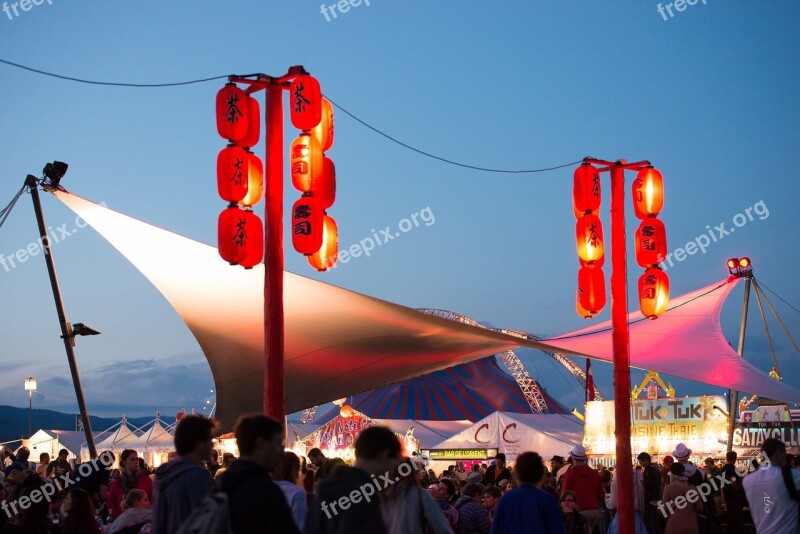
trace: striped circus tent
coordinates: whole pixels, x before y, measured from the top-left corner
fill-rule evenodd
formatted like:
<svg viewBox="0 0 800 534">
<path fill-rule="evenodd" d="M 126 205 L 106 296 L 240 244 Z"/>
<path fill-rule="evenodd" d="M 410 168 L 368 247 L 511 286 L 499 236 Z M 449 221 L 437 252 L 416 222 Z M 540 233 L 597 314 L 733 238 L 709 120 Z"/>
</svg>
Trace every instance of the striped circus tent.
<svg viewBox="0 0 800 534">
<path fill-rule="evenodd" d="M 532 412 L 524 395 L 512 376 L 504 372 L 492 356 L 372 390 L 347 399 L 348 403 L 357 410 L 374 419 L 411 419 L 431 421 L 455 421 L 462 420 L 477 421 L 497 411 L 520 413 Z M 540 386 L 550 414 L 569 413 Z"/>
</svg>

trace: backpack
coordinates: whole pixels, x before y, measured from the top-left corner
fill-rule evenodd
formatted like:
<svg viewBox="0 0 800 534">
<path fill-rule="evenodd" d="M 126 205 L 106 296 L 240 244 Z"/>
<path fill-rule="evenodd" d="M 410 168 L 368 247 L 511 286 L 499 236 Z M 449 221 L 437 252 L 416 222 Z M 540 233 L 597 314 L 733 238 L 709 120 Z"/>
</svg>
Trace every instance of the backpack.
<svg viewBox="0 0 800 534">
<path fill-rule="evenodd" d="M 214 492 L 202 502 L 203 503 L 194 509 L 183 524 L 177 534 L 233 534 L 230 518 L 230 512 L 228 495 L 223 492 Z"/>
</svg>

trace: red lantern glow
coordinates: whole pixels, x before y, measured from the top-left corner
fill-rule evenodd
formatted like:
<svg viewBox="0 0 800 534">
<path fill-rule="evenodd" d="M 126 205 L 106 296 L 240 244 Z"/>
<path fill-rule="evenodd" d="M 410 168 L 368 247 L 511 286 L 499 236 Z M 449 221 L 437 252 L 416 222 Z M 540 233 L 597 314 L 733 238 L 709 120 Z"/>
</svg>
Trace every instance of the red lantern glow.
<svg viewBox="0 0 800 534">
<path fill-rule="evenodd" d="M 354 412 L 353 408 L 349 405 L 343 405 L 340 410 L 340 417 L 345 418 L 349 418 L 353 417 L 354 413 Z"/>
<path fill-rule="evenodd" d="M 232 83 L 228 83 L 217 93 L 216 100 L 216 117 L 217 129 L 220 136 L 234 142 L 242 139 L 247 135 L 249 123 L 248 118 L 248 97 L 242 90 Z"/>
<path fill-rule="evenodd" d="M 655 266 L 662 262 L 666 258 L 667 252 L 666 231 L 663 222 L 654 217 L 649 217 L 642 221 L 637 230 L 635 236 L 635 242 L 636 260 L 640 267 L 646 268 Z"/>
<path fill-rule="evenodd" d="M 648 167 L 638 172 L 637 176 L 632 185 L 633 201 L 635 214 L 637 218 L 641 219 L 658 215 L 663 208 L 664 199 L 663 184 L 663 178 L 660 172 L 652 167 Z"/>
<path fill-rule="evenodd" d="M 290 87 L 290 115 L 292 124 L 297 128 L 301 130 L 309 130 L 315 127 L 320 123 L 322 112 L 322 97 L 319 82 L 313 77 L 309 75 L 300 75 L 293 80 Z"/>
<path fill-rule="evenodd" d="M 311 266 L 321 272 L 333 267 L 336 263 L 338 258 L 338 230 L 335 220 L 326 213 L 324 217 L 323 240 L 322 245 L 318 251 L 308 256 L 308 261 Z"/>
<path fill-rule="evenodd" d="M 601 312 L 606 303 L 606 298 L 604 272 L 601 268 L 595 268 L 581 267 L 578 273 L 578 287 L 576 297 L 576 309 L 581 316 L 588 318 L 595 316 Z"/>
<path fill-rule="evenodd" d="M 601 189 L 599 171 L 590 164 L 583 164 L 574 172 L 573 197 L 573 208 L 577 219 L 587 213 L 598 215 L 601 201 Z"/>
<path fill-rule="evenodd" d="M 304 193 L 310 192 L 313 180 L 321 174 L 323 170 L 323 153 L 319 142 L 307 132 L 302 132 L 293 142 L 290 149 L 291 167 L 291 173 L 293 186 L 298 190 Z"/>
<path fill-rule="evenodd" d="M 655 319 L 661 315 L 666 311 L 669 300 L 669 279 L 667 274 L 658 268 L 648 268 L 643 275 L 639 278 L 638 284 L 640 308 L 643 315 L 650 319 Z"/>
<path fill-rule="evenodd" d="M 330 149 L 334 141 L 334 128 L 333 109 L 331 104 L 328 100 L 323 98 L 322 101 L 322 110 L 321 119 L 318 125 L 312 129 L 312 134 L 319 142 L 322 148 L 323 152 Z"/>
<path fill-rule="evenodd" d="M 587 263 L 592 263 L 600 261 L 604 256 L 604 245 L 602 225 L 600 219 L 595 215 L 587 214 L 580 217 L 576 224 L 576 243 L 579 259 Z"/>
<path fill-rule="evenodd" d="M 332 206 L 335 200 L 336 190 L 336 175 L 335 166 L 332 160 L 327 157 L 323 157 L 323 170 L 317 178 L 312 181 L 311 190 L 312 194 L 317 198 L 322 208 L 326 209 Z"/>
<path fill-rule="evenodd" d="M 242 264 L 249 259 L 257 257 L 259 258 L 253 265 L 258 262 L 263 254 L 263 228 L 261 219 L 250 210 L 242 210 L 237 207 L 229 207 L 221 212 L 218 222 L 218 249 L 221 257 L 233 265 Z"/>
<path fill-rule="evenodd" d="M 237 203 L 243 199 L 248 193 L 248 158 L 246 152 L 241 147 L 231 144 L 219 152 L 217 159 L 217 177 L 218 193 L 224 201 Z"/>
<path fill-rule="evenodd" d="M 302 254 L 309 255 L 319 250 L 322 245 L 323 237 L 323 219 L 324 213 L 315 197 L 309 195 L 305 195 L 294 203 L 291 214 L 292 218 L 291 226 L 292 230 L 292 242 L 296 251 Z"/>
<path fill-rule="evenodd" d="M 259 203 L 263 196 L 264 181 L 263 174 L 263 164 L 260 158 L 252 152 L 247 152 L 248 166 L 248 188 L 247 195 L 238 203 L 242 205 L 250 207 Z"/>
<path fill-rule="evenodd" d="M 254 146 L 258 143 L 260 136 L 261 121 L 260 120 L 260 106 L 258 100 L 250 96 L 247 96 L 248 114 L 248 126 L 247 133 L 239 142 L 240 145 L 248 149 Z"/>
</svg>

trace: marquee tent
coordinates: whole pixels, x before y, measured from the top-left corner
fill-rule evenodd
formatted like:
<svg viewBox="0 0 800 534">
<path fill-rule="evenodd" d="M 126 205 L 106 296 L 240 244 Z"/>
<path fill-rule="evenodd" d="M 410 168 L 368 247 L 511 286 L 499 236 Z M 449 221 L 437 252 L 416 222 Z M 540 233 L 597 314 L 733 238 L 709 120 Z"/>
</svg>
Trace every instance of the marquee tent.
<svg viewBox="0 0 800 534">
<path fill-rule="evenodd" d="M 505 454 L 508 461 L 513 461 L 521 453 L 527 451 L 537 451 L 543 458 L 548 459 L 553 455 L 565 456 L 575 444 L 583 442 L 583 423 L 572 415 L 552 414 L 524 414 L 501 412 L 495 412 L 449 438 L 438 443 L 430 449 L 494 449 Z"/>
<path fill-rule="evenodd" d="M 555 339 L 542 343 L 454 322 L 286 272 L 284 277 L 286 408 L 290 412 L 468 362 L 520 346 L 583 355 L 611 361 L 609 331 L 590 336 Z M 264 354 L 263 317 L 263 263 L 250 270 L 232 268 L 220 259 L 216 249 L 120 214 L 62 190 L 54 194 L 100 233 L 158 288 L 194 333 L 211 367 L 217 391 L 217 414 L 224 428 L 231 428 L 238 414 L 262 410 Z M 800 398 L 798 390 L 763 373 L 731 351 L 719 328 L 719 307 L 736 281 L 728 281 L 683 299 L 683 307 L 669 311 L 657 321 L 633 328 L 631 365 L 719 386 L 792 402 Z"/>
<path fill-rule="evenodd" d="M 67 449 L 70 458 L 79 456 L 81 452 L 82 446 L 85 444 L 86 438 L 84 431 L 48 430 L 41 429 L 36 432 L 24 443 L 31 451 L 31 461 L 38 462 L 40 453 L 48 453 L 51 459 L 57 458 L 58 452 L 62 449 Z M 95 442 L 104 440 L 108 436 L 107 432 L 94 433 Z"/>
</svg>

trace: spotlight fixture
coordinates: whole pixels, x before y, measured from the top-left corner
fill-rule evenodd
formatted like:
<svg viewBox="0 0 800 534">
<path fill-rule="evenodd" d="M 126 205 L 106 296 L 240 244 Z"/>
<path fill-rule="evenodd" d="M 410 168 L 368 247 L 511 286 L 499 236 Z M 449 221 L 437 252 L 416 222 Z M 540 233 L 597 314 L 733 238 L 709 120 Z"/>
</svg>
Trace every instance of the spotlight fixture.
<svg viewBox="0 0 800 534">
<path fill-rule="evenodd" d="M 726 264 L 729 270 L 729 273 L 737 277 L 743 277 L 752 276 L 752 267 L 751 260 L 745 256 L 741 258 L 731 258 L 727 260 Z"/>
<path fill-rule="evenodd" d="M 67 171 L 68 167 L 68 164 L 58 161 L 54 161 L 54 162 L 46 164 L 43 170 L 43 177 L 45 182 L 45 186 L 57 189 L 59 186 L 61 180 Z"/>
</svg>

